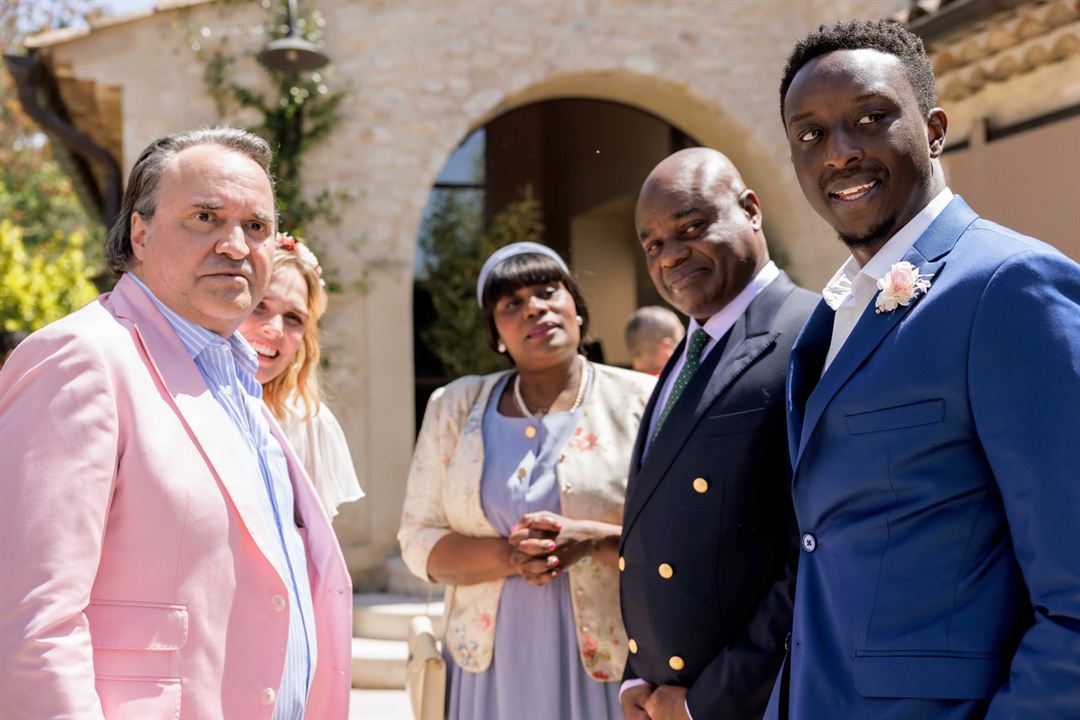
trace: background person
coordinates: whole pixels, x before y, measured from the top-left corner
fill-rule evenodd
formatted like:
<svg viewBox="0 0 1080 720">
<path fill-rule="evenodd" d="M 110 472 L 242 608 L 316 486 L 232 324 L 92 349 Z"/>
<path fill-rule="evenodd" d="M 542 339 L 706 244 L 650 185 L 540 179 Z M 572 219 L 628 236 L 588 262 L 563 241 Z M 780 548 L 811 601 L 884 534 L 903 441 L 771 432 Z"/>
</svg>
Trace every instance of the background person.
<svg viewBox="0 0 1080 720">
<path fill-rule="evenodd" d="M 677 314 L 666 308 L 659 306 L 646 306 L 635 310 L 628 320 L 625 329 L 625 342 L 631 356 L 631 368 L 657 377 L 685 335 L 685 329 Z"/>
<path fill-rule="evenodd" d="M 1076 718 L 1080 709 L 1080 545 L 1072 541 L 1080 522 L 1080 449 L 1075 432 L 1080 396 L 1080 266 L 1044 244 L 980 217 L 948 189 L 941 164 L 949 118 L 936 104 L 933 70 L 919 38 L 895 22 L 850 20 L 822 27 L 798 42 L 789 58 L 780 89 L 781 111 L 795 172 L 808 202 L 835 230 L 852 254 L 830 281 L 793 350 L 788 399 L 794 501 L 802 538 L 790 657 L 770 706 L 769 716 L 813 720 L 820 718 Z"/>
<path fill-rule="evenodd" d="M 320 351 L 318 322 L 328 306 L 318 259 L 305 244 L 284 233 L 279 233 L 273 259 L 273 273 L 266 293 L 238 330 L 257 353 L 259 366 L 256 378 L 262 386 L 264 401 L 281 424 L 291 446 L 310 477 L 329 516 L 333 519 L 342 503 L 359 500 L 363 495 L 345 436 L 335 416 L 321 400 L 318 373 Z"/>
<path fill-rule="evenodd" d="M 0 456 L 3 460 L 0 544 L 0 714 L 31 718 L 256 718 L 279 720 L 344 717 L 348 711 L 351 638 L 351 584 L 343 557 L 317 495 L 259 395 L 256 356 L 235 330 L 265 291 L 271 273 L 275 208 L 268 144 L 252 134 L 229 127 L 182 132 L 155 140 L 134 162 L 117 221 L 107 236 L 106 258 L 120 278 L 113 291 L 28 337 L 0 371 Z"/>
<path fill-rule="evenodd" d="M 732 163 L 715 149 L 693 148 L 674 153 L 651 171 L 640 192 L 634 219 L 649 273 L 661 297 L 691 318 L 688 335 L 661 375 L 640 427 L 631 464 L 620 553 L 622 610 L 631 649 L 621 700 L 628 720 L 760 718 L 783 656 L 784 638 L 789 629 L 799 541 L 791 508 L 783 395 L 790 348 L 817 298 L 797 287 L 769 258 L 760 203 Z"/>
<path fill-rule="evenodd" d="M 446 648 L 453 660 L 448 705 L 450 718 L 595 720 L 620 717 L 616 686 L 626 657 L 626 638 L 619 618 L 616 556 L 630 447 L 653 380 L 646 375 L 587 362 L 579 350 L 588 325 L 588 310 L 562 259 L 551 249 L 530 242 L 500 248 L 486 263 L 476 286 L 492 349 L 506 354 L 516 369 L 480 377 L 466 376 L 435 392 L 429 401 L 410 470 L 399 538 L 406 563 L 418 577 L 448 584 Z"/>
</svg>

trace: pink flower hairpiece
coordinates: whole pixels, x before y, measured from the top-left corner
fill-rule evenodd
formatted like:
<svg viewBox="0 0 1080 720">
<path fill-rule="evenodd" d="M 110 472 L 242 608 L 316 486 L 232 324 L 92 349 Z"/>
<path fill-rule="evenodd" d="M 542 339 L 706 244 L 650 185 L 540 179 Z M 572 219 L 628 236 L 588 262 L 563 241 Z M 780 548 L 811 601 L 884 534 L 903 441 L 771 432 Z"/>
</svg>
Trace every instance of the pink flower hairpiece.
<svg viewBox="0 0 1080 720">
<path fill-rule="evenodd" d="M 294 251 L 296 248 L 296 240 L 292 236 L 285 232 L 279 232 L 277 235 L 277 246 L 290 251 Z"/>
<path fill-rule="evenodd" d="M 297 240 L 286 232 L 279 232 L 277 236 L 277 246 L 282 249 L 296 253 L 301 263 L 318 277 L 321 286 L 325 286 L 325 281 L 321 279 L 322 271 L 321 266 L 315 254 L 302 242 Z"/>
</svg>

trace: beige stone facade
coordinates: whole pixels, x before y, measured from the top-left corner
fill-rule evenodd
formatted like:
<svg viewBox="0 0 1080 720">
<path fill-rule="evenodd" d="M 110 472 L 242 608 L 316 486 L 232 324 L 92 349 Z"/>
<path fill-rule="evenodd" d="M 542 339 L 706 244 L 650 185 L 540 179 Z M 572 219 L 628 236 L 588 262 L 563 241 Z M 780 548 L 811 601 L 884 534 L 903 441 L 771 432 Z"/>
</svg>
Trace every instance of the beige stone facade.
<svg viewBox="0 0 1080 720">
<path fill-rule="evenodd" d="M 794 40 L 821 23 L 849 16 L 882 17 L 905 9 L 908 0 L 745 2 L 683 2 L 596 0 L 505 2 L 466 0 L 414 2 L 315 0 L 300 7 L 317 6 L 326 20 L 326 51 L 334 61 L 333 87 L 348 89 L 343 121 L 330 140 L 307 154 L 304 174 L 308 188 L 349 190 L 355 199 L 344 208 L 341 225 L 315 227 L 324 261 L 346 288 L 334 296 L 325 323 L 330 401 L 345 429 L 368 497 L 343 511 L 336 523 L 355 581 L 361 586 L 378 586 L 384 559 L 397 552 L 395 536 L 414 434 L 412 319 L 412 286 L 417 234 L 431 185 L 449 155 L 470 131 L 509 110 L 542 100 L 572 96 L 610 100 L 643 109 L 731 156 L 763 201 L 769 240 L 784 250 L 790 272 L 807 287 L 820 287 L 846 254 L 829 229 L 806 205 L 794 177 L 778 113 L 777 87 L 785 58 Z M 126 172 L 137 153 L 155 136 L 220 121 L 180 20 L 189 28 L 208 28 L 205 43 L 228 41 L 234 54 L 249 56 L 235 67 L 237 82 L 253 87 L 263 76 L 252 58 L 266 40 L 258 32 L 267 11 L 254 3 L 198 4 L 182 9 L 162 10 L 72 36 L 39 39 L 51 66 L 77 81 L 96 83 L 121 103 L 122 166 Z M 1055 72 L 1075 72 L 1076 53 L 1057 63 Z M 252 118 L 229 117 L 224 120 L 241 124 Z M 1080 91 L 1079 75 L 1067 87 Z"/>
</svg>

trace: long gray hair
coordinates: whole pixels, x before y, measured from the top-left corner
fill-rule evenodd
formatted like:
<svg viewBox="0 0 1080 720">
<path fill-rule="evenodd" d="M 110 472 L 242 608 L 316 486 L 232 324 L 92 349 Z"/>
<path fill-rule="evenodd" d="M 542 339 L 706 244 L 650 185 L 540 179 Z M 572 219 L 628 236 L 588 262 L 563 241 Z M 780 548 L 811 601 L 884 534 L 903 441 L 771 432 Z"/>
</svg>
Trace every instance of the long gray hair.
<svg viewBox="0 0 1080 720">
<path fill-rule="evenodd" d="M 170 157 L 186 149 L 201 145 L 217 145 L 247 156 L 262 168 L 273 186 L 271 171 L 272 152 L 266 141 L 250 132 L 230 127 L 216 127 L 184 131 L 159 138 L 143 150 L 132 169 L 118 216 L 107 234 L 105 245 L 106 260 L 111 270 L 118 275 L 128 271 L 134 258 L 131 240 L 131 217 L 136 211 L 142 218 L 150 219 L 155 212 L 159 185 L 164 166 Z"/>
</svg>

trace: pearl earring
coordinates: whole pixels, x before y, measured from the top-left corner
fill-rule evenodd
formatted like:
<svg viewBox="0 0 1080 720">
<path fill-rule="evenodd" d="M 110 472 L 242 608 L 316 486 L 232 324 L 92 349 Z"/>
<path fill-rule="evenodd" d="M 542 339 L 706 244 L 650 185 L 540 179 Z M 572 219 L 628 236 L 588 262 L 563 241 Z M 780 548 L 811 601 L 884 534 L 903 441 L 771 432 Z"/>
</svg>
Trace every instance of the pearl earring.
<svg viewBox="0 0 1080 720">
<path fill-rule="evenodd" d="M 578 315 L 576 317 L 576 322 L 578 326 L 583 326 L 583 324 L 584 320 L 583 320 L 582 316 Z"/>
<path fill-rule="evenodd" d="M 501 341 L 499 341 L 497 345 L 497 349 L 500 354 L 502 354 L 506 353 L 507 349 L 505 344 Z"/>
</svg>

